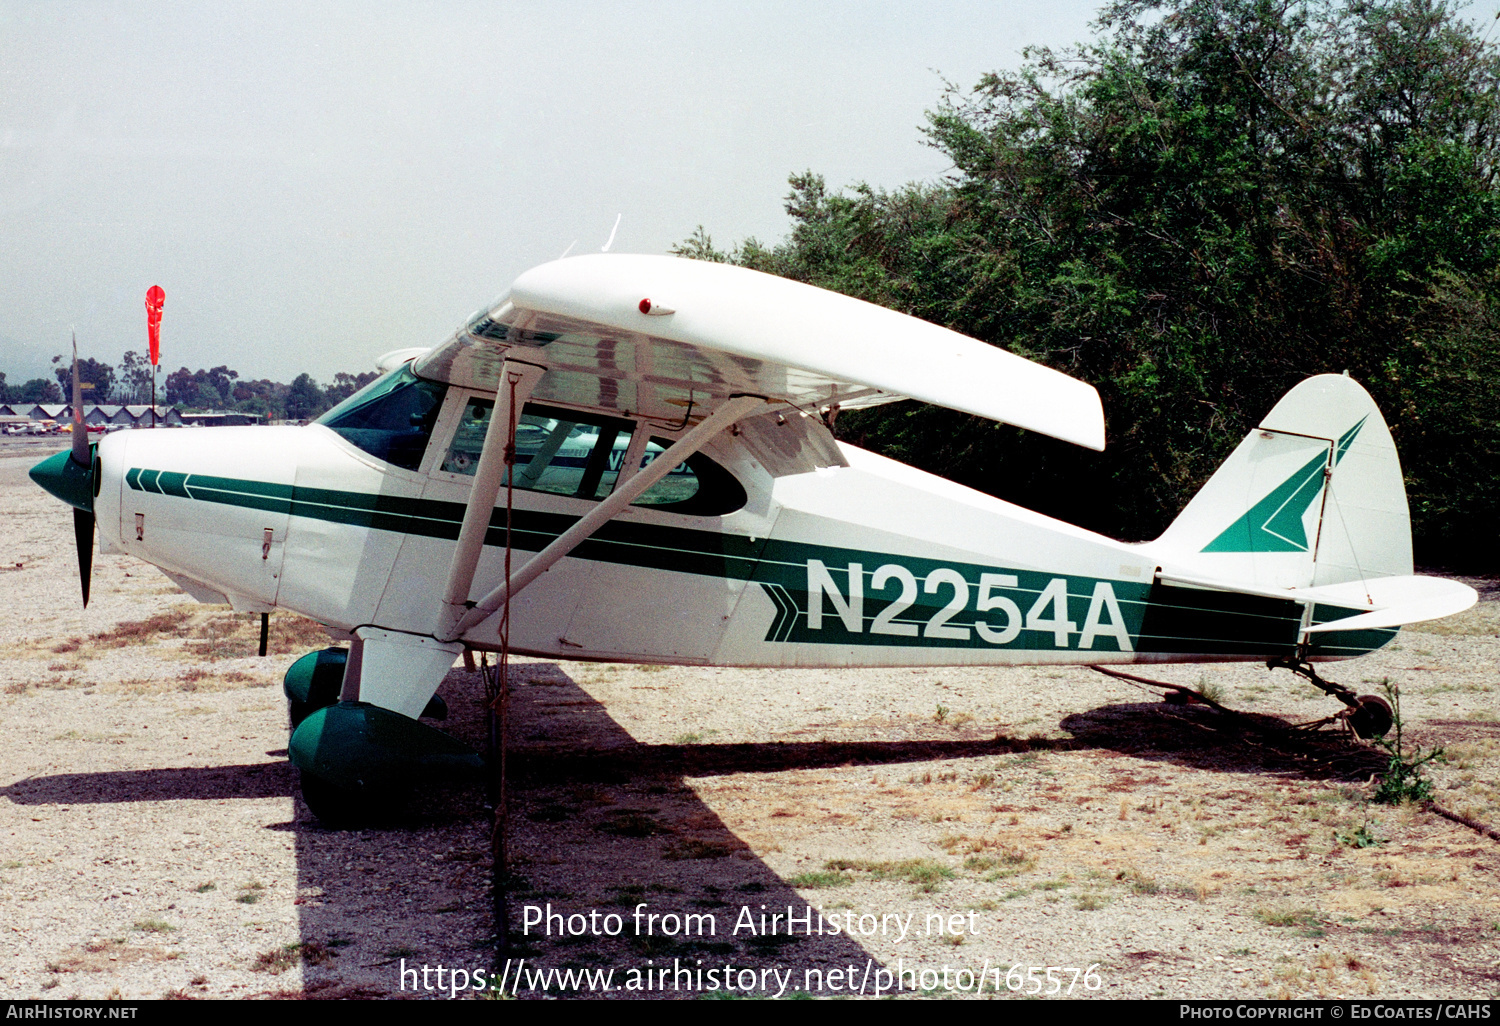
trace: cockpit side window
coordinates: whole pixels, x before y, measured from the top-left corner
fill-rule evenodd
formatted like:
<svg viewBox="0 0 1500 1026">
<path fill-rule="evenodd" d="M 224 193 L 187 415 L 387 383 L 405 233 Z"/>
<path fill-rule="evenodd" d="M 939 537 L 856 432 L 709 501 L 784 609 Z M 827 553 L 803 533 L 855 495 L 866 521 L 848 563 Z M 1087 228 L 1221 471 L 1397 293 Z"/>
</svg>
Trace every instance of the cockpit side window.
<svg viewBox="0 0 1500 1026">
<path fill-rule="evenodd" d="M 330 428 L 358 448 L 390 464 L 409 470 L 416 470 L 420 465 L 446 392 L 447 385 L 418 378 L 407 364 L 378 379 L 315 421 Z"/>
<path fill-rule="evenodd" d="M 515 488 L 596 500 L 609 494 L 618 476 L 620 459 L 633 431 L 633 421 L 527 403 L 517 421 Z M 439 469 L 447 473 L 474 475 L 493 411 L 493 400 L 471 396 Z"/>
<path fill-rule="evenodd" d="M 527 403 L 517 421 L 515 488 L 599 500 L 610 494 L 616 484 L 636 426 L 635 421 Z M 701 452 L 690 457 L 640 496 L 633 505 L 683 514 L 705 516 L 724 515 L 742 507 L 748 499 L 744 489 L 729 472 Z M 474 475 L 482 451 L 494 405 L 491 399 L 470 396 L 439 469 L 447 473 Z M 645 468 L 672 443 L 666 439 L 650 438 L 641 462 Z"/>
</svg>

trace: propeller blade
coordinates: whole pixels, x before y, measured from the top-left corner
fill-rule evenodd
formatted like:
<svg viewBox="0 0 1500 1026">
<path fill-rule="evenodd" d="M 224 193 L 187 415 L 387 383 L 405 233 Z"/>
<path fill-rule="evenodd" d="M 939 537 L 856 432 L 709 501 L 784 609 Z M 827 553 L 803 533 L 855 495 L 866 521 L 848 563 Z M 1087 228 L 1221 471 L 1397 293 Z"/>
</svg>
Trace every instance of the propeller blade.
<svg viewBox="0 0 1500 1026">
<path fill-rule="evenodd" d="M 71 443 L 73 461 L 83 466 L 91 466 L 92 462 L 83 414 L 82 393 L 79 372 L 76 338 L 76 331 L 73 338 L 72 398 L 73 414 L 73 423 Z"/>
<path fill-rule="evenodd" d="M 73 512 L 74 528 L 82 590 L 83 605 L 86 609 L 89 599 L 94 539 L 95 517 L 92 511 L 75 508 Z"/>
</svg>

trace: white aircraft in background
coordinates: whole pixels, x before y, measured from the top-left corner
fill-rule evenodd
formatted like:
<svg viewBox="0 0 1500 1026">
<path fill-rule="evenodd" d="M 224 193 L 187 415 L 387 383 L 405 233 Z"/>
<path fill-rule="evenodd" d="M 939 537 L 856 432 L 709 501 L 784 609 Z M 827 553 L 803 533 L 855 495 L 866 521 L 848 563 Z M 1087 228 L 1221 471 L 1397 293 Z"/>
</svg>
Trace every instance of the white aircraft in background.
<svg viewBox="0 0 1500 1026">
<path fill-rule="evenodd" d="M 288 747 L 312 809 L 330 822 L 424 775 L 481 765 L 470 748 L 418 719 L 463 650 L 499 650 L 506 606 L 512 652 L 570 659 L 762 667 L 1275 661 L 1307 675 L 1347 705 L 1346 721 L 1362 736 L 1381 735 L 1391 724 L 1384 702 L 1317 679 L 1310 662 L 1359 656 L 1387 643 L 1400 625 L 1461 612 L 1478 598 L 1465 584 L 1413 575 L 1408 509 L 1396 449 L 1374 401 L 1348 376 L 1314 376 L 1288 392 L 1155 542 L 1123 544 L 837 441 L 825 423 L 837 411 L 910 397 L 1102 450 L 1103 409 L 1092 386 L 955 332 L 844 296 L 733 266 L 665 257 L 590 254 L 535 267 L 439 347 L 387 354 L 382 377 L 307 427 L 227 427 L 205 432 L 125 432 L 50 458 L 31 472 L 40 485 L 74 506 L 85 592 L 95 518 L 101 550 L 150 561 L 196 598 L 246 611 L 292 610 L 317 620 L 350 646 L 307 655 L 286 676 L 296 726 Z M 513 495 L 512 572 L 506 581 L 507 490 Z"/>
</svg>

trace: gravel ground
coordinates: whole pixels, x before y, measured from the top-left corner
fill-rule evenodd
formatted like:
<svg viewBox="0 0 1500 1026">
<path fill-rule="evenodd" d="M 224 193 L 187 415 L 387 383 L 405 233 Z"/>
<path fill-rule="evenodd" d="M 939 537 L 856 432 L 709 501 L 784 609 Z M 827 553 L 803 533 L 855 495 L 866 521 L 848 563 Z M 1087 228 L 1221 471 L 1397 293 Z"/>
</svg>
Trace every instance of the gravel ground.
<svg viewBox="0 0 1500 1026">
<path fill-rule="evenodd" d="M 521 958 L 526 970 L 613 970 L 611 996 L 695 996 L 714 985 L 759 993 L 870 993 L 903 971 L 902 992 L 964 997 L 1018 965 L 1088 970 L 1058 976 L 1075 997 L 1500 997 L 1500 844 L 1428 812 L 1367 802 L 1385 755 L 1336 733 L 1290 738 L 1278 726 L 1326 716 L 1335 704 L 1285 672 L 1235 665 L 1159 667 L 1147 675 L 1217 691 L 1223 703 L 1254 715 L 1235 723 L 1201 706 L 1177 706 L 1082 668 L 755 671 L 516 660 L 510 731 L 511 987 Z M 1 574 L 0 638 L 7 656 L 0 706 L 7 742 L 0 755 L 0 994 L 7 997 L 428 997 L 454 989 L 450 970 L 493 971 L 488 808 L 481 787 L 417 790 L 380 830 L 323 830 L 296 796 L 279 678 L 294 656 L 327 643 L 314 623 L 274 615 L 271 657 L 254 657 L 255 619 L 191 601 L 151 567 L 120 557 L 97 557 L 91 606 L 81 611 L 68 512 L 24 478 L 37 456 L 0 456 Z M 1370 691 L 1387 678 L 1403 690 L 1407 743 L 1447 747 L 1429 773 L 1444 807 L 1500 825 L 1499 588 L 1477 580 L 1487 597 L 1474 611 L 1403 634 L 1380 654 L 1327 668 L 1331 678 Z M 452 733 L 482 746 L 482 682 L 459 667 L 444 682 Z M 524 976 L 518 994 L 590 992 L 587 985 Z M 788 905 L 824 933 L 785 924 Z"/>
</svg>

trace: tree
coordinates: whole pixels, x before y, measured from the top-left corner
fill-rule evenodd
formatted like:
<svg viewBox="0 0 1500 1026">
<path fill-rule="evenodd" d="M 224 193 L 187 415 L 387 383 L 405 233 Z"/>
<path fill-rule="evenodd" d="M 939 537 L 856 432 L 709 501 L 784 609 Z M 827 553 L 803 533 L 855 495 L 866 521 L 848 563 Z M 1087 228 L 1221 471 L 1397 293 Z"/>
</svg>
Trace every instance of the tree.
<svg viewBox="0 0 1500 1026">
<path fill-rule="evenodd" d="M 193 396 L 188 405 L 194 408 L 202 410 L 216 410 L 224 406 L 224 398 L 208 381 L 203 381 L 196 384 Z"/>
<path fill-rule="evenodd" d="M 120 380 L 115 389 L 114 397 L 117 402 L 124 404 L 147 404 L 151 402 L 152 386 L 152 367 L 147 356 L 131 351 L 126 351 L 123 356 L 119 370 Z"/>
<path fill-rule="evenodd" d="M 270 419 L 274 418 L 276 414 L 268 400 L 252 395 L 236 403 L 235 409 L 240 412 L 255 414 L 263 418 Z"/>
<path fill-rule="evenodd" d="M 350 374 L 346 372 L 339 372 L 335 374 L 333 383 L 324 390 L 327 404 L 331 407 L 341 402 L 378 377 L 378 372 L 370 371 L 357 374 Z"/>
<path fill-rule="evenodd" d="M 309 374 L 303 373 L 293 380 L 287 394 L 284 407 L 288 419 L 303 420 L 309 419 L 328 406 L 323 392 Z"/>
<path fill-rule="evenodd" d="M 202 371 L 198 372 L 199 380 L 206 383 L 212 387 L 216 394 L 227 399 L 232 396 L 234 388 L 233 381 L 239 377 L 238 372 L 231 370 L 226 366 L 221 365 L 206 372 Z"/>
<path fill-rule="evenodd" d="M 78 376 L 81 383 L 89 383 L 93 387 L 83 391 L 82 400 L 85 404 L 108 403 L 113 389 L 115 374 L 114 367 L 92 358 L 83 358 L 78 361 Z M 73 367 L 70 359 L 58 355 L 53 358 L 54 374 L 67 401 L 71 401 L 73 381 Z"/>
<path fill-rule="evenodd" d="M 1098 455 L 936 408 L 881 407 L 840 417 L 841 434 L 938 473 L 1119 537 L 1153 537 L 1282 393 L 1309 373 L 1348 371 L 1371 391 L 1389 419 L 1406 471 L 1420 559 L 1500 562 L 1493 522 L 1500 517 L 1500 382 L 1496 327 L 1500 301 L 1500 50 L 1435 0 L 1334 4 L 1262 0 L 1123 0 L 1102 10 L 1094 42 L 1067 52 L 1033 51 L 1020 71 L 989 74 L 970 92 L 951 88 L 929 117 L 927 137 L 955 166 L 947 180 L 885 193 L 862 185 L 837 194 L 812 172 L 791 177 L 789 238 L 770 250 L 751 240 L 721 255 L 702 229 L 677 251 L 705 259 L 725 258 L 898 308 L 1050 364 L 1098 386 L 1108 418 L 1110 449 Z"/>
<path fill-rule="evenodd" d="M 166 404 L 173 406 L 187 406 L 196 396 L 198 378 L 185 366 L 167 376 L 164 383 L 165 387 L 164 397 Z"/>
<path fill-rule="evenodd" d="M 52 404 L 63 403 L 62 393 L 55 382 L 45 378 L 36 378 L 29 380 L 19 387 L 19 395 L 15 401 L 27 403 Z"/>
</svg>

